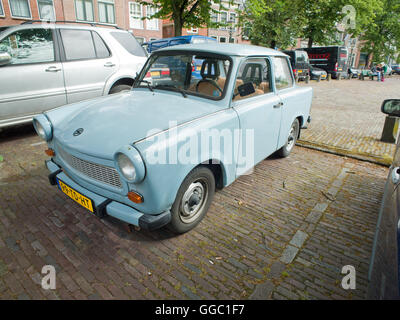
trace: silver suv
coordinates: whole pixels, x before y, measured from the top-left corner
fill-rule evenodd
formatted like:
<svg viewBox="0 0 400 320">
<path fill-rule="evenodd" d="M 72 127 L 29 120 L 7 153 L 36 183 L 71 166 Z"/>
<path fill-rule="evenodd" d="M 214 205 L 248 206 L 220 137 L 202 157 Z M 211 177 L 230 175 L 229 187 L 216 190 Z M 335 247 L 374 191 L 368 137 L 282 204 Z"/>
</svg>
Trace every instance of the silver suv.
<svg viewBox="0 0 400 320">
<path fill-rule="evenodd" d="M 0 27 L 0 128 L 31 121 L 34 115 L 55 107 L 130 89 L 136 76 L 146 61 L 146 53 L 131 33 L 120 29 L 70 24 L 26 24 L 4 27 Z"/>
</svg>

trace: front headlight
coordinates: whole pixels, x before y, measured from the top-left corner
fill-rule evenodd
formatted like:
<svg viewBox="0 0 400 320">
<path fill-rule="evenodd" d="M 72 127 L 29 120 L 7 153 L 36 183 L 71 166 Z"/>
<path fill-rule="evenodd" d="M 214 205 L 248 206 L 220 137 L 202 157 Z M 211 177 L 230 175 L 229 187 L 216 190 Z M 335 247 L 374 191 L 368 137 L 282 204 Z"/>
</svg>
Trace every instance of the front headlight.
<svg viewBox="0 0 400 320">
<path fill-rule="evenodd" d="M 37 133 L 42 139 L 46 140 L 46 136 L 45 131 L 42 125 L 36 120 L 34 120 L 35 122 L 35 126 L 34 124 Z"/>
<path fill-rule="evenodd" d="M 146 172 L 145 166 L 142 158 L 140 154 L 136 148 L 130 145 L 126 145 L 117 150 L 114 156 L 114 161 L 118 171 L 122 177 L 130 183 L 135 183 L 135 184 L 139 183 L 144 179 Z"/>
<path fill-rule="evenodd" d="M 121 173 L 122 173 L 125 178 L 129 181 L 134 181 L 136 178 L 136 170 L 133 163 L 132 162 L 125 154 L 119 153 L 118 153 L 116 157 L 117 163 Z"/>
<path fill-rule="evenodd" d="M 35 116 L 33 120 L 33 124 L 35 129 L 37 133 L 42 139 L 46 141 L 50 141 L 52 138 L 52 130 L 53 132 L 52 126 L 47 117 L 42 114 L 41 115 Z"/>
</svg>

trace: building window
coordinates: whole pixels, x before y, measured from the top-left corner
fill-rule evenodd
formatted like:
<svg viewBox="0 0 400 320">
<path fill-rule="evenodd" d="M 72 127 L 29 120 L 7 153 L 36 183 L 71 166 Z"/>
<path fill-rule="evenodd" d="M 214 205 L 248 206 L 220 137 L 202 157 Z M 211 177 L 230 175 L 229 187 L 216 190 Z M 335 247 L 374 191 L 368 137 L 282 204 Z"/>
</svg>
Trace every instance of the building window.
<svg viewBox="0 0 400 320">
<path fill-rule="evenodd" d="M 227 41 L 226 42 L 226 37 L 222 37 L 222 35 L 219 39 L 219 42 L 222 43 L 226 43 Z"/>
<path fill-rule="evenodd" d="M 99 21 L 103 23 L 114 24 L 115 24 L 115 17 L 114 0 L 98 0 L 98 1 Z"/>
<path fill-rule="evenodd" d="M 2 1 L 0 0 L 0 16 L 4 16 L 4 11 L 2 3 Z"/>
<path fill-rule="evenodd" d="M 29 2 L 28 0 L 9 0 L 9 3 L 12 17 L 19 18 L 28 18 L 28 19 L 32 18 L 30 9 Z"/>
<path fill-rule="evenodd" d="M 130 28 L 137 29 L 143 29 L 143 22 L 142 17 L 143 19 L 143 7 L 140 3 L 134 2 L 130 2 L 129 5 L 129 12 Z"/>
<path fill-rule="evenodd" d="M 156 18 L 150 19 L 150 17 L 156 13 L 157 13 L 158 10 L 155 8 L 151 6 L 147 6 L 146 10 L 147 12 L 147 29 L 150 30 L 159 30 L 159 26 L 158 21 L 160 21 Z"/>
<path fill-rule="evenodd" d="M 221 12 L 220 15 L 220 23 L 224 25 L 227 24 L 228 20 L 228 13 L 226 12 Z M 224 29 L 222 30 L 226 29 L 226 26 L 222 26 L 221 29 Z"/>
<path fill-rule="evenodd" d="M 230 12 L 229 22 L 230 26 L 232 29 L 232 30 L 236 31 L 236 13 L 232 12 Z"/>
<path fill-rule="evenodd" d="M 37 0 L 37 2 L 39 14 L 40 19 L 43 20 L 55 21 L 56 20 L 55 16 L 55 12 L 54 7 L 53 0 Z"/>
<path fill-rule="evenodd" d="M 76 19 L 82 21 L 94 21 L 93 3 L 92 0 L 75 0 L 76 15 Z"/>
<path fill-rule="evenodd" d="M 211 15 L 211 22 L 216 23 L 218 23 L 218 13 L 216 12 L 212 12 Z"/>
</svg>

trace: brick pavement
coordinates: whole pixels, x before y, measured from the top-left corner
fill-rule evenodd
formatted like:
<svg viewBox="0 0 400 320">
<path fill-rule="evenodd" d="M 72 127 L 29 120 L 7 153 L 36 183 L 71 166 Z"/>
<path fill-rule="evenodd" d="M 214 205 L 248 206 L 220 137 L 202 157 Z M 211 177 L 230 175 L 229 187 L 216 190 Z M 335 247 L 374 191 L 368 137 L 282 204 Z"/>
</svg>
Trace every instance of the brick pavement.
<svg viewBox="0 0 400 320">
<path fill-rule="evenodd" d="M 385 167 L 298 147 L 288 159 L 270 158 L 259 164 L 252 175 L 242 177 L 230 186 L 218 192 L 205 220 L 195 229 L 184 235 L 176 236 L 165 230 L 153 232 L 130 232 L 124 224 L 109 218 L 100 221 L 48 184 L 43 152 L 44 147 L 28 128 L 24 133 L 0 135 L 0 153 L 4 158 L 0 165 L 0 299 L 261 299 L 362 299 L 366 296 L 367 273 L 375 226 L 387 171 Z M 40 284 L 42 267 L 48 264 L 54 265 L 57 271 L 57 290 L 42 290 Z M 357 289 L 348 291 L 340 287 L 342 265 L 355 265 L 357 272 Z"/>
<path fill-rule="evenodd" d="M 304 130 L 299 144 L 305 146 L 326 150 L 339 154 L 357 157 L 390 166 L 395 148 L 394 144 L 380 142 L 385 116 L 380 110 L 383 100 L 390 98 L 399 98 L 400 76 L 393 76 L 382 82 L 367 80 L 361 81 L 356 79 L 339 81 L 333 80 L 329 82 L 323 81 L 319 83 L 313 81 L 309 83 L 314 89 L 314 95 L 311 113 L 312 122 L 308 130 Z M 307 85 L 300 82 L 301 86 Z"/>
</svg>

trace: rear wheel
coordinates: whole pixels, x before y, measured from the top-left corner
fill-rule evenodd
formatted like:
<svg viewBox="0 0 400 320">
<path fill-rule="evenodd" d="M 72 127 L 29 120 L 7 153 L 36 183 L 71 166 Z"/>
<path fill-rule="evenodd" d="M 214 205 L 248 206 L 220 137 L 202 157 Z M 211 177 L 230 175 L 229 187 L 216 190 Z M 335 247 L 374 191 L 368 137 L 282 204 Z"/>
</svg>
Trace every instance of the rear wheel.
<svg viewBox="0 0 400 320">
<path fill-rule="evenodd" d="M 122 92 L 126 92 L 131 90 L 132 86 L 124 84 L 120 84 L 115 86 L 110 90 L 109 94 L 113 94 Z"/>
<path fill-rule="evenodd" d="M 174 203 L 171 209 L 171 220 L 169 227 L 174 233 L 184 233 L 194 228 L 205 216 L 210 206 L 215 193 L 215 180 L 214 175 L 210 169 L 205 166 L 201 166 L 192 170 L 184 180 L 179 189 Z"/>
<path fill-rule="evenodd" d="M 286 142 L 284 146 L 280 149 L 278 151 L 278 155 L 282 157 L 288 157 L 293 149 L 296 143 L 297 139 L 299 135 L 300 127 L 299 120 L 295 119 L 289 131 L 288 137 Z"/>
</svg>

